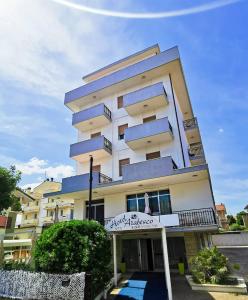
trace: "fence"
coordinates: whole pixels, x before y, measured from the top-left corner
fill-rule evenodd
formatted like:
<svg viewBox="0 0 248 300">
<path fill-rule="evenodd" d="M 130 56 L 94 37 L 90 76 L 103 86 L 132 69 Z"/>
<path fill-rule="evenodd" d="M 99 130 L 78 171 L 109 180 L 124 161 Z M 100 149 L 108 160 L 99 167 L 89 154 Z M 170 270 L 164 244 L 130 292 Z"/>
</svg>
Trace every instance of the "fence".
<svg viewBox="0 0 248 300">
<path fill-rule="evenodd" d="M 57 299 L 66 300 L 84 300 L 85 280 L 85 273 L 79 273 L 68 275 L 62 275 L 42 273 L 30 272 L 20 270 L 12 271 L 8 271 L 0 270 L 0 296 L 7 297 L 14 299 L 34 299 L 38 300 L 43 299 L 59 300 Z"/>
<path fill-rule="evenodd" d="M 248 232 L 239 232 L 235 233 L 224 233 L 212 235 L 213 244 L 218 247 L 239 246 L 248 246 Z"/>
</svg>

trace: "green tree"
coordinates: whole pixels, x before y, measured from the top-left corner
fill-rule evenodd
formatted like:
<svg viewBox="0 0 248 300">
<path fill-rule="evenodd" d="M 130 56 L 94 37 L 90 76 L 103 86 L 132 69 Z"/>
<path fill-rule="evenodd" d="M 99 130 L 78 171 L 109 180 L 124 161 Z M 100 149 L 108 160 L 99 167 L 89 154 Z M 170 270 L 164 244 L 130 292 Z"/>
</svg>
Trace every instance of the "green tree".
<svg viewBox="0 0 248 300">
<path fill-rule="evenodd" d="M 83 221 L 76 220 L 71 221 L 56 223 L 44 231 L 36 242 L 34 253 L 34 261 L 36 270 L 52 273 L 64 273 L 68 274 L 82 272 L 86 272 L 91 274 L 92 282 L 92 290 L 95 296 L 108 284 L 112 274 L 110 267 L 111 259 L 111 246 L 109 237 L 103 226 L 96 221 L 83 220 Z"/>
<path fill-rule="evenodd" d="M 191 261 L 191 271 L 193 278 L 196 283 L 200 283 L 202 284 L 206 283 L 219 284 L 225 282 L 225 281 L 230 273 L 230 270 L 228 264 L 228 259 L 221 253 L 219 251 L 216 247 L 211 248 L 205 248 L 199 251 L 199 252 Z"/>
<path fill-rule="evenodd" d="M 10 169 L 4 168 L 5 167 L 0 167 L 0 213 L 3 209 L 7 209 L 12 206 L 15 201 L 15 195 L 14 197 L 13 192 L 15 189 L 17 184 L 20 180 L 21 178 L 21 174 L 20 172 L 16 170 L 15 166 L 11 166 Z"/>
<path fill-rule="evenodd" d="M 235 223 L 236 223 L 236 219 L 232 216 L 234 215 L 227 215 L 228 224 L 231 225 Z"/>
<path fill-rule="evenodd" d="M 11 210 L 17 212 L 22 210 L 21 203 L 20 204 L 20 199 L 14 195 L 12 195 L 13 199 L 13 202 L 11 206 Z"/>
<path fill-rule="evenodd" d="M 243 226 L 244 225 L 243 218 L 242 216 L 246 214 L 246 212 L 244 211 L 239 212 L 236 216 L 237 224 Z"/>
</svg>

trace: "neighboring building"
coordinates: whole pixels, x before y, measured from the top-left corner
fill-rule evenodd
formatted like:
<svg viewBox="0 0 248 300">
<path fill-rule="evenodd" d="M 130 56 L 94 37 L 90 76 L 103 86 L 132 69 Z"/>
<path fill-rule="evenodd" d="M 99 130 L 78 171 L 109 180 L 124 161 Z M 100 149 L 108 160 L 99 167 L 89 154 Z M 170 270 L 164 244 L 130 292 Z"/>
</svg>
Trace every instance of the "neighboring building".
<svg viewBox="0 0 248 300">
<path fill-rule="evenodd" d="M 229 228 L 228 222 L 226 214 L 227 214 L 225 205 L 222 203 L 220 204 L 216 204 L 216 209 L 219 221 L 219 223 L 220 227 L 221 227 L 226 230 Z"/>
<path fill-rule="evenodd" d="M 93 204 L 92 209 L 93 217 L 101 223 L 106 224 L 119 214 L 132 211 L 145 212 L 145 198 L 148 193 L 150 213 L 163 224 L 168 224 L 175 216 L 179 223 L 166 228 L 170 268 L 177 268 L 177 264 L 182 258 L 186 263 L 201 247 L 211 245 L 211 233 L 218 229 L 209 172 L 205 159 L 198 123 L 193 114 L 177 46 L 161 53 L 158 44 L 94 72 L 84 77 L 85 85 L 65 94 L 65 104 L 72 112 L 72 124 L 78 132 L 78 141 L 70 146 L 70 157 L 76 161 L 78 175 L 62 179 L 62 191 L 46 194 L 49 199 L 68 200 L 74 201 L 75 209 L 75 219 L 85 219 L 88 215 L 89 175 L 89 157 L 93 155 Z M 117 259 L 119 264 L 124 259 L 128 271 L 137 271 L 160 270 L 164 267 L 161 238 L 157 232 L 137 231 L 133 234 L 117 235 Z"/>
<path fill-rule="evenodd" d="M 4 216 L 0 215 L 0 240 L 3 240 L 4 239 L 5 231 L 7 226 L 7 222 L 8 220 L 7 216 Z"/>
</svg>

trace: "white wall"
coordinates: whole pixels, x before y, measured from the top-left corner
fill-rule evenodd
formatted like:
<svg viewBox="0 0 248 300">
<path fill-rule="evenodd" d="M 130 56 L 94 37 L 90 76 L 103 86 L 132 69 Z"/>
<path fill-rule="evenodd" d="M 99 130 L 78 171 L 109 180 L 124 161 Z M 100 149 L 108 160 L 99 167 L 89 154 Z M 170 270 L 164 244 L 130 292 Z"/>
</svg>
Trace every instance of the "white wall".
<svg viewBox="0 0 248 300">
<path fill-rule="evenodd" d="M 114 94 L 110 97 L 95 101 L 94 103 L 85 105 L 82 110 L 100 103 L 104 103 L 112 112 L 112 123 L 104 127 L 84 132 L 78 131 L 78 141 L 81 141 L 89 139 L 92 133 L 99 132 L 112 142 L 113 149 L 113 153 L 111 158 L 98 161 L 97 160 L 93 161 L 95 165 L 101 164 L 101 172 L 115 180 L 121 179 L 119 176 L 119 160 L 125 158 L 130 158 L 130 163 L 140 162 L 145 160 L 145 154 L 156 151 L 160 151 L 162 156 L 167 156 L 171 155 L 179 168 L 183 168 L 183 162 L 181 148 L 178 131 L 170 83 L 168 75 L 150 81 L 142 85 L 136 86 L 131 89 L 122 90 L 118 94 Z M 128 123 L 129 127 L 143 123 L 143 118 L 156 114 L 156 118 L 159 119 L 167 116 L 173 128 L 174 138 L 172 142 L 170 142 L 155 146 L 151 146 L 147 145 L 147 147 L 136 151 L 135 152 L 127 146 L 123 140 L 118 140 L 118 126 Z M 168 97 L 169 105 L 134 116 L 129 116 L 124 108 L 117 109 L 117 97 L 139 89 L 145 86 L 148 86 L 161 81 L 163 82 Z M 179 106 L 177 107 L 178 113 L 179 123 L 181 127 L 182 140 L 186 155 L 188 146 L 185 134 L 182 125 L 182 116 Z M 84 174 L 89 172 L 89 167 L 88 163 L 77 163 L 77 174 Z M 190 165 L 188 157 L 186 157 L 186 166 Z"/>
<path fill-rule="evenodd" d="M 199 180 L 199 181 L 169 185 L 162 185 L 155 189 L 143 190 L 145 189 L 136 190 L 132 192 L 111 194 L 103 197 L 104 201 L 104 217 L 107 218 L 113 217 L 124 212 L 126 212 L 127 208 L 126 196 L 132 194 L 143 193 L 151 191 L 161 190 L 165 189 L 169 189 L 171 198 L 171 205 L 173 211 L 177 211 L 213 207 L 213 202 L 208 180 Z M 75 200 L 75 219 L 81 219 L 85 218 L 85 200 Z"/>
<path fill-rule="evenodd" d="M 174 211 L 181 210 L 193 209 L 213 207 L 213 203 L 211 191 L 208 179 L 204 180 L 198 181 L 193 182 L 183 183 L 172 185 L 169 186 L 171 196 L 172 208 Z"/>
</svg>

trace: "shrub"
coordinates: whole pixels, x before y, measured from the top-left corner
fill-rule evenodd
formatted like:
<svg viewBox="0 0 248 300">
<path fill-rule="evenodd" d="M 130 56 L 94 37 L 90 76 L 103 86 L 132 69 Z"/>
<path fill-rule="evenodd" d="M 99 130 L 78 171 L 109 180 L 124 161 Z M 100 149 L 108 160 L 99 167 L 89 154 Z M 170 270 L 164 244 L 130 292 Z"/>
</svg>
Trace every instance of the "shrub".
<svg viewBox="0 0 248 300">
<path fill-rule="evenodd" d="M 37 271 L 42 271 L 52 273 L 63 273 L 68 274 L 80 272 L 86 272 L 91 274 L 92 282 L 92 289 L 94 294 L 96 294 L 104 288 L 108 283 L 111 277 L 110 265 L 111 259 L 111 251 L 110 240 L 104 227 L 95 221 L 90 221 L 86 220 L 82 221 L 73 220 L 71 221 L 58 223 L 53 225 L 44 231 L 36 243 L 34 253 L 34 257 L 35 267 Z"/>
<path fill-rule="evenodd" d="M 228 266 L 228 259 L 224 255 L 220 253 L 216 247 L 211 248 L 205 248 L 198 253 L 191 261 L 191 271 L 193 279 L 196 283 L 201 283 L 201 284 L 205 283 L 220 284 L 226 281 L 227 277 L 230 273 Z"/>
<path fill-rule="evenodd" d="M 9 262 L 5 262 L 3 266 L 3 269 L 6 270 L 10 271 L 11 270 L 19 270 L 30 271 L 34 271 L 34 270 L 31 264 L 25 262 L 11 261 L 7 261 Z"/>
<path fill-rule="evenodd" d="M 236 223 L 232 223 L 234 224 L 230 225 L 229 229 L 232 231 L 240 231 L 245 229 L 245 227 Z"/>
</svg>

